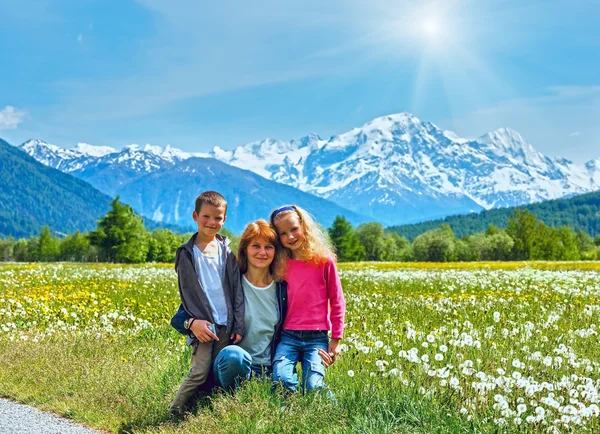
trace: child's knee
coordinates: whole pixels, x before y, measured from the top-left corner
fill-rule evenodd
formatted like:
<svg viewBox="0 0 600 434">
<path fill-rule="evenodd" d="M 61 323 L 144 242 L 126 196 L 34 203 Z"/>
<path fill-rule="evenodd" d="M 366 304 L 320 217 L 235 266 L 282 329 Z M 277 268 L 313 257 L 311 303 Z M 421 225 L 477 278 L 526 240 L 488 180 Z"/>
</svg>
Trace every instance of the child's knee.
<svg viewBox="0 0 600 434">
<path fill-rule="evenodd" d="M 306 384 L 305 386 L 307 391 L 324 388 L 325 386 L 324 379 L 325 373 L 325 369 L 322 363 L 318 362 L 311 362 L 310 366 L 309 371 L 306 377 Z"/>
<path fill-rule="evenodd" d="M 215 365 L 221 368 L 227 366 L 231 368 L 237 368 L 241 370 L 245 368 L 249 369 L 252 363 L 252 358 L 247 351 L 244 350 L 240 347 L 235 345 L 231 345 L 226 347 L 220 352 L 215 361 Z"/>
</svg>

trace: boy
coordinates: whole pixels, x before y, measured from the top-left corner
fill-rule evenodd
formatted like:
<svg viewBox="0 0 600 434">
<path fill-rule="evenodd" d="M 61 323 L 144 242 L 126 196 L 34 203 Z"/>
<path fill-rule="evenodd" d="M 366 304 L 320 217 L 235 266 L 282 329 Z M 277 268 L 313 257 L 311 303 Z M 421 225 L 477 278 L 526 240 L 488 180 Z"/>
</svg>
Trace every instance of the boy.
<svg viewBox="0 0 600 434">
<path fill-rule="evenodd" d="M 187 408 L 188 402 L 195 395 L 198 388 L 206 382 L 217 354 L 232 340 L 234 344 L 238 343 L 244 334 L 244 302 L 238 263 L 233 253 L 228 246 L 229 240 L 218 234 L 226 219 L 227 203 L 222 195 L 213 191 L 208 191 L 198 195 L 192 216 L 197 225 L 198 230 L 187 243 L 179 247 L 176 254 L 175 266 L 178 276 L 178 283 L 182 307 L 190 318 L 184 324 L 192 341 L 193 350 L 190 371 L 180 386 L 170 408 L 173 417 L 181 417 Z"/>
</svg>

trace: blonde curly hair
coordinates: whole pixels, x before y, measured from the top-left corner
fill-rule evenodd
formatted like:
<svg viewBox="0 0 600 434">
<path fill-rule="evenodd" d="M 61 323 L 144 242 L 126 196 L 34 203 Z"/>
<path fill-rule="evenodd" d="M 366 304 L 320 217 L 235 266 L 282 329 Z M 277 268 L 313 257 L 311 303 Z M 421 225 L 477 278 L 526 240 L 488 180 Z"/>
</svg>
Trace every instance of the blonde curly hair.
<svg viewBox="0 0 600 434">
<path fill-rule="evenodd" d="M 337 259 L 334 247 L 327 233 L 312 217 L 307 211 L 296 205 L 286 205 L 276 209 L 271 214 L 269 221 L 279 236 L 276 224 L 276 222 L 292 214 L 296 214 L 303 232 L 304 237 L 304 241 L 301 247 L 301 252 L 306 262 L 314 263 L 316 265 L 322 265 L 329 258 Z M 291 258 L 291 253 L 290 249 L 283 247 L 278 235 L 278 243 L 286 260 L 281 262 L 283 265 L 275 273 L 281 276 L 285 274 L 285 266 L 287 262 L 287 258 Z"/>
</svg>

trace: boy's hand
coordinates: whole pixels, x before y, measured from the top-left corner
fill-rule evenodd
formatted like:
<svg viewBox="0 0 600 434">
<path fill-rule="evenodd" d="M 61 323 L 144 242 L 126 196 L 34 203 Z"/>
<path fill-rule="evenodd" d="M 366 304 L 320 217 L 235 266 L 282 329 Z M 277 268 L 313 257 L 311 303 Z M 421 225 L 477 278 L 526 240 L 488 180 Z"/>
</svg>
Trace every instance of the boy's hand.
<svg viewBox="0 0 600 434">
<path fill-rule="evenodd" d="M 230 339 L 233 340 L 233 344 L 235 344 L 239 343 L 242 339 L 242 335 L 238 334 L 231 334 Z"/>
<path fill-rule="evenodd" d="M 218 341 L 219 339 L 208 327 L 209 324 L 212 324 L 209 321 L 196 319 L 191 325 L 190 329 L 194 335 L 200 342 L 205 343 L 214 340 Z"/>
</svg>

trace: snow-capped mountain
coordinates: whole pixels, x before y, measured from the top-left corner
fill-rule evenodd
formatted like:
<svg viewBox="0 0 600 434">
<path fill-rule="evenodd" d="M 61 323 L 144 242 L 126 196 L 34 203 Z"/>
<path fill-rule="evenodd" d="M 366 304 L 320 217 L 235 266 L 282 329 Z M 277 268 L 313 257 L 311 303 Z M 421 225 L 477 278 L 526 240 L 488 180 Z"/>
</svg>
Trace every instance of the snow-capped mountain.
<svg viewBox="0 0 600 434">
<path fill-rule="evenodd" d="M 441 130 L 431 123 L 422 121 L 409 113 L 401 113 L 374 119 L 361 127 L 323 141 L 318 136 L 308 136 L 297 141 L 281 142 L 270 139 L 239 147 L 228 152 L 215 147 L 213 154 L 215 158 L 325 198 L 358 212 L 367 213 L 376 220 L 392 224 L 423 220 L 496 207 L 531 203 L 600 189 L 600 163 L 596 160 L 580 166 L 565 159 L 552 159 L 541 154 L 516 131 L 504 127 L 474 140 L 461 138 L 453 132 Z"/>
<path fill-rule="evenodd" d="M 66 149 L 38 140 L 31 140 L 22 144 L 20 148 L 40 162 L 46 165 L 71 174 L 85 180 L 104 193 L 114 196 L 120 187 L 146 174 L 157 170 L 169 168 L 178 162 L 197 156 L 206 157 L 207 154 L 185 152 L 167 145 L 164 149 L 160 146 L 146 145 L 142 147 L 136 144 L 129 145 L 120 150 L 110 147 L 85 144 L 78 144 L 74 149 Z"/>
<path fill-rule="evenodd" d="M 251 171 L 268 179 L 329 200 L 343 207 L 386 224 L 398 224 L 420 221 L 497 207 L 518 205 L 583 193 L 600 189 L 600 159 L 580 165 L 563 158 L 550 158 L 540 153 L 517 132 L 508 128 L 501 128 L 474 140 L 462 138 L 450 131 L 445 131 L 408 113 L 400 113 L 374 119 L 362 126 L 328 139 L 313 135 L 290 141 L 267 139 L 228 150 L 215 147 L 210 154 L 190 154 L 171 147 L 130 145 L 119 151 L 112 148 L 81 145 L 73 149 L 64 149 L 38 141 L 27 142 L 20 147 L 41 162 L 87 180 L 101 191 L 114 195 L 128 184 L 147 174 L 160 170 L 173 170 L 179 164 L 195 156 L 210 156 L 233 166 Z"/>
</svg>

